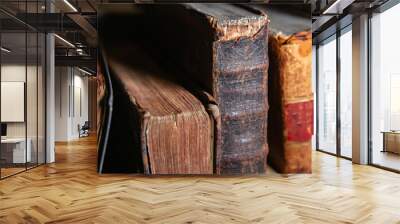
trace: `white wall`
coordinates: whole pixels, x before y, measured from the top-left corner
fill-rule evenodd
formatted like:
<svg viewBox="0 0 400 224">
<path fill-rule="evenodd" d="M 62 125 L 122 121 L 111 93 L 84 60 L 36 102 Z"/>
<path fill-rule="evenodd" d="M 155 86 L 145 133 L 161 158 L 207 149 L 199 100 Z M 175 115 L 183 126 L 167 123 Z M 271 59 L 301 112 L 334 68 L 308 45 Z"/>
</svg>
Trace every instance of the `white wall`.
<svg viewBox="0 0 400 224">
<path fill-rule="evenodd" d="M 55 141 L 67 141 L 79 138 L 78 125 L 83 125 L 88 119 L 88 78 L 81 72 L 75 68 L 69 67 L 56 67 L 56 76 L 55 107 Z"/>
<path fill-rule="evenodd" d="M 69 67 L 56 67 L 55 70 L 55 114 L 54 112 L 55 118 L 55 141 L 68 141 L 69 124 L 68 126 L 69 112 L 68 110 L 69 106 L 69 96 L 68 96 L 70 80 Z"/>
<path fill-rule="evenodd" d="M 1 81 L 18 81 L 25 82 L 25 77 L 26 73 L 25 69 L 25 64 L 23 65 L 14 64 L 11 64 L 7 65 L 2 65 L 1 68 Z M 7 123 L 7 137 L 25 137 L 25 123 L 23 122 L 14 122 L 10 123 Z M 5 110 L 7 108 L 1 108 L 1 110 Z"/>
<path fill-rule="evenodd" d="M 4 82 L 16 82 L 14 81 L 21 82 L 26 82 L 25 78 L 26 74 L 25 68 L 26 70 L 25 63 L 24 65 L 12 64 L 1 65 L 1 81 Z M 15 133 L 13 134 L 17 135 L 18 131 L 17 131 L 19 124 L 23 124 L 23 122 L 11 122 L 13 123 L 8 123 L 8 132 Z M 24 132 L 19 134 L 21 134 L 21 136 L 16 136 L 19 137 L 25 136 Z M 28 71 L 32 69 L 32 67 L 28 67 Z M 8 108 L 1 108 L 1 110 L 5 110 Z"/>
<path fill-rule="evenodd" d="M 75 72 L 73 85 L 74 87 L 73 97 L 74 101 L 74 108 L 71 110 L 73 111 L 71 135 L 75 137 L 75 138 L 79 136 L 78 129 L 78 124 L 83 125 L 85 121 L 88 121 L 88 78 L 83 76 L 82 77 L 82 73 L 76 74 L 77 69 Z"/>
<path fill-rule="evenodd" d="M 26 82 L 25 78 L 26 74 L 26 69 L 25 65 L 11 64 L 6 64 L 1 66 L 1 81 L 11 81 Z M 25 137 L 25 122 L 7 122 L 7 137 Z M 28 74 L 36 73 L 36 67 L 32 66 L 27 67 Z M 28 89 L 27 97 L 36 97 L 36 89 L 32 89 L 34 91 L 32 92 L 29 91 L 30 89 Z M 34 117 L 30 117 L 31 113 L 28 113 L 28 123 L 34 120 L 36 124 L 36 113 Z M 29 103 L 33 99 L 27 99 Z M 6 110 L 8 108 L 1 108 L 2 110 Z M 28 125 L 29 128 L 33 125 Z M 36 82 L 32 84 L 36 85 Z M 36 103 L 34 106 L 36 107 Z"/>
<path fill-rule="evenodd" d="M 22 109 L 24 114 L 26 111 L 26 121 L 20 122 L 7 122 L 7 137 L 12 138 L 24 138 L 25 134 L 29 140 L 32 153 L 32 161 L 35 162 L 37 157 L 40 163 L 44 163 L 44 153 L 45 147 L 44 136 L 45 132 L 44 127 L 45 123 L 44 116 L 44 84 L 43 80 L 44 76 L 41 66 L 31 65 L 25 66 L 25 64 L 11 63 L 9 64 L 3 64 L 1 67 L 1 81 L 22 82 L 26 83 L 26 104 Z M 10 110 L 10 108 L 1 108 L 1 110 Z"/>
</svg>

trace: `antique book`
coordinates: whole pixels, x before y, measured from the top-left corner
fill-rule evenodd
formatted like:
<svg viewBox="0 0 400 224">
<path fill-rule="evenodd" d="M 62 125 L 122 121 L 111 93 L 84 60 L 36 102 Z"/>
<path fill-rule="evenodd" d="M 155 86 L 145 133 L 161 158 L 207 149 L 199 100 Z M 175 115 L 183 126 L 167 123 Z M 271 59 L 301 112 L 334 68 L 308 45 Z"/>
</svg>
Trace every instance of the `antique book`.
<svg viewBox="0 0 400 224">
<path fill-rule="evenodd" d="M 268 140 L 270 152 L 268 158 L 268 163 L 276 170 L 283 173 L 309 173 L 312 171 L 311 154 L 311 139 L 313 132 L 313 105 L 312 76 L 311 71 L 312 67 L 312 42 L 310 10 L 291 10 L 286 6 L 272 5 L 274 6 L 266 6 L 258 5 L 257 8 L 268 13 L 270 20 L 270 31 L 268 40 L 270 65 L 269 70 L 269 90 L 268 94 L 270 107 L 268 117 Z"/>
<path fill-rule="evenodd" d="M 147 174 L 213 174 L 213 134 L 214 123 L 201 101 L 183 87 L 175 83 L 172 76 L 165 73 L 137 43 L 120 43 L 104 48 L 107 56 L 106 62 L 109 68 L 109 72 L 113 80 L 113 118 L 110 129 L 110 138 L 107 149 L 106 162 L 106 170 L 120 171 L 116 167 L 120 167 L 131 172 L 143 172 Z M 122 41 L 117 39 L 113 41 Z"/>
<path fill-rule="evenodd" d="M 268 32 L 268 17 L 260 11 L 241 6 L 225 4 L 198 4 L 165 5 L 142 5 L 138 6 L 144 15 L 142 19 L 147 25 L 135 30 L 143 34 L 150 40 L 153 47 L 152 53 L 166 68 L 182 70 L 186 78 L 194 82 L 214 98 L 219 108 L 219 116 L 215 126 L 217 130 L 215 134 L 215 173 L 220 174 L 264 174 L 266 170 L 266 161 L 268 152 L 267 137 L 267 120 L 268 102 L 267 95 L 268 45 L 266 41 Z"/>
</svg>

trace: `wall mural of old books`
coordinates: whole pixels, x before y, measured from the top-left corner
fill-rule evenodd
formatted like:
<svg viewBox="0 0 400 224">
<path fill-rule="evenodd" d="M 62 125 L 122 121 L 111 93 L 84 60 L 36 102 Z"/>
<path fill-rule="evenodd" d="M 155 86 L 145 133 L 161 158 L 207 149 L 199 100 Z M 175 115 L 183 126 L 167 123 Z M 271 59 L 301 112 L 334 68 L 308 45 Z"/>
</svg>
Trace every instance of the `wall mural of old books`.
<svg viewBox="0 0 400 224">
<path fill-rule="evenodd" d="M 266 174 L 268 165 L 281 173 L 311 173 L 311 137 L 313 133 L 313 98 L 311 78 L 311 24 L 309 7 L 247 4 L 224 4 L 188 3 L 161 5 L 131 5 L 105 6 L 100 10 L 99 29 L 100 48 L 98 72 L 99 81 L 98 98 L 99 109 L 98 172 L 103 173 L 185 174 L 226 175 L 253 175 Z"/>
</svg>

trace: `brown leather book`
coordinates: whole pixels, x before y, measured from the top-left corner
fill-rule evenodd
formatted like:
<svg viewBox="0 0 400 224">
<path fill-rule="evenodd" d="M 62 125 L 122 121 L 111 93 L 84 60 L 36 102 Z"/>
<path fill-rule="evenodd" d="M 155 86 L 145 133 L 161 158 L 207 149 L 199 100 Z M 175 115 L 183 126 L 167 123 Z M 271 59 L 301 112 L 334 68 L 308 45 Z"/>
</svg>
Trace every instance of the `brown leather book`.
<svg viewBox="0 0 400 224">
<path fill-rule="evenodd" d="M 267 72 L 268 68 L 267 41 L 268 19 L 266 15 L 257 10 L 235 5 L 223 4 L 195 4 L 167 5 L 148 5 L 140 6 L 143 12 L 147 26 L 141 31 L 151 40 L 151 44 L 154 48 L 153 54 L 158 56 L 159 60 L 172 69 L 178 68 L 184 71 L 185 78 L 194 82 L 210 94 L 215 100 L 219 108 L 220 115 L 217 125 L 215 152 L 216 152 L 216 174 L 264 174 L 266 170 L 266 160 L 268 152 L 267 137 L 267 119 L 266 115 L 268 110 L 267 89 Z"/>
<path fill-rule="evenodd" d="M 138 47 L 133 47 L 128 43 L 124 46 L 117 43 L 112 51 L 108 51 L 107 63 L 110 69 L 110 73 L 114 80 L 113 84 L 114 92 L 114 108 L 117 107 L 121 110 L 128 110 L 123 114 L 113 114 L 120 120 L 126 123 L 127 128 L 120 130 L 114 128 L 113 132 L 122 134 L 133 139 L 132 144 L 125 145 L 125 151 L 137 151 L 136 156 L 141 153 L 141 159 L 131 157 L 131 163 L 137 163 L 141 160 L 144 173 L 149 174 L 213 174 L 213 123 L 201 101 L 184 88 L 171 80 L 171 76 L 165 73 L 157 64 L 153 62 L 146 52 Z M 108 151 L 118 150 L 121 145 L 109 145 Z"/>
<path fill-rule="evenodd" d="M 268 140 L 270 151 L 268 158 L 268 163 L 276 170 L 283 173 L 309 173 L 312 171 L 311 154 L 311 139 L 313 132 L 313 100 L 311 67 L 312 59 L 312 42 L 310 10 L 291 10 L 286 6 L 260 6 L 259 4 L 258 8 L 266 12 L 270 17 L 269 51 L 270 64 L 269 71 L 269 101 L 270 107 L 268 125 Z"/>
</svg>

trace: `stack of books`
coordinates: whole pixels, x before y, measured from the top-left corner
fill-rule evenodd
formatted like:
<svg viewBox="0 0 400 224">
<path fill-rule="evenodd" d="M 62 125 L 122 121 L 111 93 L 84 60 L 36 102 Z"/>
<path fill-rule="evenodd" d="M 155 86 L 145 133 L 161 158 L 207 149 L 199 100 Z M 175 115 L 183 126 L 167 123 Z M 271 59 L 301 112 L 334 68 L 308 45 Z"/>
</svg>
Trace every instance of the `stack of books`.
<svg viewBox="0 0 400 224">
<path fill-rule="evenodd" d="M 102 11 L 99 27 L 101 52 L 99 60 L 99 115 L 101 126 L 99 133 L 99 172 L 132 172 L 150 174 L 219 174 L 223 175 L 266 174 L 268 162 L 281 172 L 311 172 L 311 153 L 312 115 L 313 109 L 311 83 L 311 35 L 306 31 L 284 34 L 270 30 L 275 18 L 267 16 L 276 9 L 263 5 L 197 4 L 170 5 L 137 5 L 127 8 L 105 6 Z M 269 150 L 272 156 L 268 159 Z"/>
</svg>

